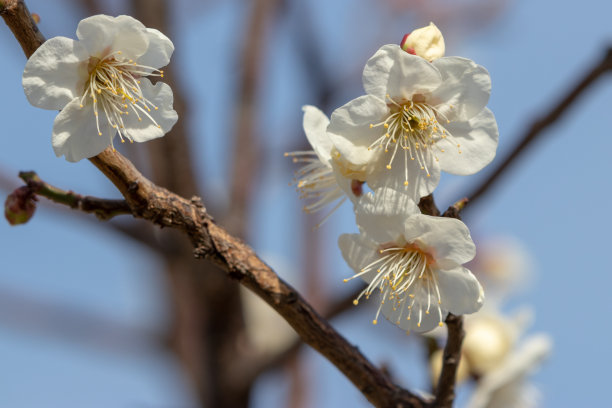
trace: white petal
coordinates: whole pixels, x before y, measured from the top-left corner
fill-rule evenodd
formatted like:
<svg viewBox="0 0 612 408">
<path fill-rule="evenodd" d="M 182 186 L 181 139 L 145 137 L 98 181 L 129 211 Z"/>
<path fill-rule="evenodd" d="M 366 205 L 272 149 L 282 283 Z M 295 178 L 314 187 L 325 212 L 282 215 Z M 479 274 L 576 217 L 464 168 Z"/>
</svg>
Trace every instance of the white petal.
<svg viewBox="0 0 612 408">
<path fill-rule="evenodd" d="M 470 233 L 466 225 L 457 219 L 436 217 L 421 214 L 417 214 L 407 219 L 404 224 L 404 236 L 408 243 L 416 242 L 424 248 L 431 250 L 437 264 L 440 268 L 449 269 L 465 263 L 474 258 L 475 254 L 475 246 L 471 238 Z"/>
<path fill-rule="evenodd" d="M 173 109 L 173 94 L 171 88 L 166 84 L 162 82 L 158 82 L 154 85 L 146 78 L 142 78 L 140 86 L 144 96 L 155 105 L 159 108 L 155 110 L 151 107 L 149 114 L 162 128 L 158 128 L 144 113 L 138 112 L 142 120 L 138 122 L 138 118 L 133 110 L 128 116 L 123 116 L 126 132 L 130 136 L 137 142 L 143 142 L 161 137 L 171 130 L 178 119 L 178 115 Z"/>
<path fill-rule="evenodd" d="M 438 153 L 439 162 L 442 170 L 449 173 L 460 175 L 468 175 L 473 174 L 479 171 L 491 162 L 495 156 L 498 143 L 498 128 L 494 115 L 488 108 L 484 108 L 481 112 L 467 122 L 452 122 L 446 126 L 447 131 L 452 135 L 452 139 L 448 137 L 437 142 L 436 146 L 446 151 Z M 455 141 L 461 145 L 458 149 Z"/>
<path fill-rule="evenodd" d="M 305 105 L 302 109 L 304 113 L 303 122 L 303 127 L 307 138 L 314 151 L 322 162 L 327 163 L 331 158 L 331 152 L 333 145 L 327 133 L 326 129 L 329 124 L 329 120 L 323 112 L 314 106 L 309 105 Z"/>
<path fill-rule="evenodd" d="M 124 58 L 129 59 L 129 58 L 136 59 L 146 52 L 149 44 L 149 40 L 145 26 L 137 20 L 129 16 L 121 15 L 123 16 L 113 17 L 105 15 L 97 15 L 81 20 L 77 28 L 77 36 L 88 50 L 90 55 L 100 58 L 116 51 L 121 51 Z"/>
<path fill-rule="evenodd" d="M 363 85 L 366 92 L 379 98 L 385 100 L 387 93 L 396 100 L 403 98 L 410 99 L 413 94 L 420 93 L 426 94 L 437 88 L 442 82 L 440 74 L 430 63 L 421 57 L 409 54 L 393 43 L 381 47 L 367 62 L 363 74 Z"/>
<path fill-rule="evenodd" d="M 378 188 L 374 194 L 370 193 L 365 194 L 359 201 L 355 209 L 357 224 L 374 240 L 379 243 L 384 243 L 396 240 L 403 232 L 403 224 L 405 219 L 411 215 L 420 213 L 419 208 L 408 194 L 389 188 Z"/>
<path fill-rule="evenodd" d="M 32 105 L 45 109 L 60 110 L 83 91 L 84 84 L 87 78 L 87 65 L 89 57 L 86 48 L 74 40 L 64 37 L 55 37 L 42 44 L 28 60 L 25 67 L 22 80 L 25 93 L 28 100 Z"/>
<path fill-rule="evenodd" d="M 327 131 L 332 142 L 338 151 L 347 161 L 356 165 L 360 165 L 368 163 L 376 154 L 375 149 L 368 150 L 368 148 L 380 135 L 380 129 L 374 128 L 370 128 L 370 124 L 376 124 L 385 118 L 388 114 L 389 110 L 383 100 L 369 95 L 364 95 L 349 102 L 336 110 L 332 113 L 330 122 Z"/>
<path fill-rule="evenodd" d="M 146 28 L 146 34 L 149 40 L 148 49 L 138 60 L 138 64 L 148 66 L 155 68 L 159 68 L 167 66 L 174 50 L 174 46 L 171 40 L 158 30 L 150 28 Z"/>
<path fill-rule="evenodd" d="M 401 308 L 399 307 L 394 310 L 394 301 L 388 301 L 384 304 L 381 312 L 389 321 L 404 330 L 422 333 L 432 330 L 439 326 L 440 318 L 437 309 L 433 307 L 429 314 L 425 314 L 424 309 L 421 314 L 420 326 L 419 327 L 418 308 L 414 307 L 410 320 L 406 319 L 409 313 L 405 305 Z M 422 303 L 426 305 L 427 299 L 427 295 L 422 293 L 416 296 L 422 296 Z M 446 310 L 442 309 L 442 320 L 444 320 L 448 313 Z M 373 296 L 373 300 L 378 300 L 378 298 Z"/>
<path fill-rule="evenodd" d="M 473 274 L 466 268 L 460 266 L 455 268 L 447 270 L 438 270 L 437 278 L 441 297 L 442 307 L 455 315 L 469 314 L 478 311 L 482 306 L 484 302 L 484 292 L 482 287 Z"/>
<path fill-rule="evenodd" d="M 433 160 L 427 163 L 430 175 L 428 178 L 426 172 L 420 168 L 416 160 L 413 161 L 408 158 L 408 185 L 403 185 L 406 180 L 405 171 L 405 159 L 403 151 L 399 151 L 396 156 L 392 164 L 392 168 L 387 170 L 386 166 L 390 158 L 389 153 L 381 154 L 378 158 L 377 167 L 379 171 L 370 175 L 367 181 L 369 186 L 374 189 L 381 187 L 387 187 L 402 191 L 417 199 L 432 193 L 439 183 L 440 177 L 440 165 Z"/>
<path fill-rule="evenodd" d="M 337 241 L 343 257 L 351 269 L 358 273 L 377 258 L 378 252 L 377 244 L 363 234 L 342 234 Z M 376 273 L 374 270 L 372 274 L 368 274 L 363 278 L 369 283 Z M 370 280 L 366 280 L 367 276 Z"/>
<path fill-rule="evenodd" d="M 116 131 L 108 126 L 105 119 L 100 118 L 100 129 L 102 135 L 98 134 L 95 118 L 91 104 L 88 104 L 81 108 L 79 98 L 75 98 L 59 113 L 54 122 L 52 138 L 52 143 L 55 154 L 59 157 L 64 155 L 67 161 L 74 162 L 97 155 L 110 145 L 111 137 Z"/>
<path fill-rule="evenodd" d="M 442 76 L 443 84 L 433 92 L 431 97 L 438 110 L 450 120 L 466 121 L 478 114 L 487 104 L 491 90 L 491 82 L 489 73 L 485 68 L 468 59 L 457 57 L 444 57 L 430 63 L 437 68 Z"/>
<path fill-rule="evenodd" d="M 344 193 L 351 201 L 354 205 L 358 201 L 359 197 L 355 196 L 352 187 L 352 179 L 346 177 L 339 171 L 338 166 L 332 159 L 327 163 L 331 166 L 335 180 L 337 184 Z"/>
</svg>

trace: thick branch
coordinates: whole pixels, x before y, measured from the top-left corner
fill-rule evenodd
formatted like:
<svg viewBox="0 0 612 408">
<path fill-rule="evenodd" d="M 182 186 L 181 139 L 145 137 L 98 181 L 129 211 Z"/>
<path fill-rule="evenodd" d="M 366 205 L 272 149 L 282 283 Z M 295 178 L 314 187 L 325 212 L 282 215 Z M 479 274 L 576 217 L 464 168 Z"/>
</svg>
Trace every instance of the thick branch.
<svg viewBox="0 0 612 408">
<path fill-rule="evenodd" d="M 499 179 L 522 154 L 526 149 L 535 140 L 550 126 L 560 119 L 562 116 L 597 79 L 605 73 L 612 70 L 612 47 L 605 51 L 603 59 L 599 62 L 569 91 L 567 95 L 563 98 L 546 114 L 539 119 L 535 120 L 525 133 L 520 139 L 520 141 L 508 155 L 495 169 L 472 193 L 467 195 L 471 203 L 481 198 Z"/>
<path fill-rule="evenodd" d="M 117 215 L 124 214 L 131 214 L 130 208 L 125 200 L 102 199 L 89 196 L 82 196 L 71 191 L 66 191 L 53 186 L 41 180 L 35 172 L 20 172 L 19 177 L 25 182 L 32 193 L 38 196 L 43 196 L 54 202 L 68 206 L 73 209 L 77 209 L 87 213 L 93 213 L 100 219 L 107 220 Z"/>
<path fill-rule="evenodd" d="M 28 59 L 34 52 L 45 40 L 44 36 L 40 32 L 36 24 L 32 18 L 23 0 L 5 0 L 0 2 L 0 14 L 7 25 L 11 30 L 21 46 Z"/>
<path fill-rule="evenodd" d="M 416 407 L 424 406 L 423 401 L 409 392 L 396 386 L 355 348 L 351 345 L 324 320 L 313 309 L 295 290 L 281 279 L 242 241 L 230 235 L 221 227 L 216 224 L 196 197 L 188 200 L 153 184 L 142 176 L 125 157 L 108 149 L 91 160 L 119 189 L 132 209 L 134 216 L 146 219 L 162 227 L 171 227 L 185 232 L 191 239 L 196 257 L 210 259 L 222 268 L 228 275 L 256 293 L 288 321 L 304 341 L 322 354 L 344 373 L 364 394 L 376 406 L 393 406 Z"/>
</svg>

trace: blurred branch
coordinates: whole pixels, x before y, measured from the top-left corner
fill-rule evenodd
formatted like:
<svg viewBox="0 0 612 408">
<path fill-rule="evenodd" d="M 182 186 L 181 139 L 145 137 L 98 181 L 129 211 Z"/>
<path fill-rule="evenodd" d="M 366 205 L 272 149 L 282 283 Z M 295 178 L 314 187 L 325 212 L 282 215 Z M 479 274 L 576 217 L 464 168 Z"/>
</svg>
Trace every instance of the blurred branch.
<svg viewBox="0 0 612 408">
<path fill-rule="evenodd" d="M 26 184 L 31 193 L 36 195 L 45 197 L 54 202 L 68 206 L 73 209 L 77 209 L 87 213 L 94 213 L 100 220 L 107 220 L 117 215 L 127 214 L 131 214 L 130 208 L 125 200 L 102 199 L 89 196 L 82 196 L 71 191 L 66 191 L 53 186 L 41 180 L 35 172 L 20 172 L 19 176 Z"/>
<path fill-rule="evenodd" d="M 490 173 L 486 179 L 467 196 L 469 199 L 469 205 L 479 200 L 500 178 L 517 160 L 530 145 L 543 134 L 546 129 L 557 122 L 590 86 L 605 73 L 612 70 L 612 48 L 608 48 L 605 52 L 603 59 L 596 64 L 551 110 L 540 118 L 534 121 L 524 134 L 520 137 L 520 141 L 501 163 Z"/>
<path fill-rule="evenodd" d="M 0 321 L 3 328 L 13 328 L 23 331 L 31 331 L 49 336 L 58 336 L 81 345 L 85 345 L 112 351 L 132 354 L 142 352 L 144 344 L 157 349 L 166 348 L 166 340 L 161 333 L 115 321 L 80 308 L 50 300 L 41 300 L 40 297 L 15 292 L 6 288 L 0 287 Z"/>
<path fill-rule="evenodd" d="M 198 193 L 198 181 L 195 173 L 191 154 L 194 150 L 188 133 L 189 113 L 188 104 L 184 97 L 182 84 L 177 81 L 177 70 L 171 65 L 164 70 L 164 80 L 173 90 L 173 106 L 181 119 L 173 127 L 165 137 L 148 142 L 146 146 L 149 151 L 152 174 L 152 179 L 158 184 L 180 195 L 189 196 Z M 131 7 L 134 17 L 141 21 L 145 26 L 157 29 L 163 33 L 169 32 L 169 21 L 173 8 L 164 0 L 131 0 Z"/>
<path fill-rule="evenodd" d="M 461 356 L 461 346 L 465 333 L 463 329 L 463 321 L 461 316 L 456 316 L 449 313 L 445 321 L 447 325 L 448 333 L 447 341 L 443 355 L 443 364 L 436 392 L 435 400 L 433 406 L 440 408 L 451 408 L 455 397 L 455 383 L 457 370 Z"/>
<path fill-rule="evenodd" d="M 250 4 L 251 10 L 249 22 L 241 46 L 241 74 L 239 80 L 239 94 L 236 99 L 237 125 L 235 130 L 230 188 L 230 203 L 229 210 L 224 218 L 225 224 L 230 232 L 241 237 L 245 236 L 245 229 L 248 224 L 248 210 L 256 180 L 259 174 L 262 161 L 260 157 L 260 148 L 256 135 L 257 124 L 255 119 L 257 104 L 257 86 L 260 76 L 262 58 L 265 54 L 266 29 L 270 26 L 269 21 L 275 10 L 279 0 L 255 0 Z"/>
</svg>

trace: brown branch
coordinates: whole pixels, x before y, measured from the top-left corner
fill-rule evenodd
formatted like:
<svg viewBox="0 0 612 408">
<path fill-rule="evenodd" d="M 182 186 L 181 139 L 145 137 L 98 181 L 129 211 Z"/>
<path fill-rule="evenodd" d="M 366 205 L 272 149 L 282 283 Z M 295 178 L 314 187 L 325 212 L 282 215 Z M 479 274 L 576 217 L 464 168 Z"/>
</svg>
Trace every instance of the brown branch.
<svg viewBox="0 0 612 408">
<path fill-rule="evenodd" d="M 351 380 L 375 406 L 396 406 L 417 407 L 424 406 L 424 402 L 413 394 L 396 386 L 324 320 L 314 310 L 295 290 L 281 279 L 242 241 L 232 236 L 214 222 L 197 197 L 188 200 L 155 185 L 141 175 L 126 158 L 108 148 L 99 155 L 90 159 L 115 185 L 124 196 L 135 217 L 146 219 L 162 227 L 170 227 L 185 232 L 191 239 L 196 257 L 210 259 L 226 272 L 229 277 L 238 281 L 258 295 L 279 313 L 292 326 L 305 342 L 321 353 Z"/>
<path fill-rule="evenodd" d="M 4 0 L 0 2 L 0 14 L 10 29 L 21 46 L 28 59 L 33 53 L 45 40 L 44 36 L 40 32 L 29 11 L 23 0 Z"/>
<path fill-rule="evenodd" d="M 154 184 L 142 176 L 129 160 L 109 148 L 89 160 L 114 183 L 125 199 L 135 217 L 145 219 L 162 227 L 170 227 L 186 233 L 195 248 L 194 253 L 197 258 L 206 258 L 217 264 L 229 277 L 238 281 L 258 295 L 279 313 L 292 326 L 305 342 L 318 351 L 331 362 L 377 407 L 425 407 L 428 403 L 411 393 L 393 384 L 385 374 L 377 368 L 315 312 L 313 308 L 290 286 L 281 279 L 249 247 L 216 224 L 206 211 L 198 197 L 188 200 Z M 23 1 L 14 0 L 5 2 L 0 13 L 19 41 L 26 55 L 30 56 L 44 40 L 31 18 Z M 440 402 L 452 401 L 455 365 L 458 360 L 453 358 L 460 344 L 450 327 L 461 326 L 461 320 L 450 315 L 447 319 L 449 330 L 448 359 L 445 351 L 445 367 L 441 373 L 453 372 L 453 376 L 444 376 L 444 380 L 450 383 L 451 391 L 438 392 Z M 448 385 L 439 389 L 449 389 Z"/>
<path fill-rule="evenodd" d="M 612 70 L 612 48 L 608 48 L 605 53 L 602 60 L 597 63 L 549 112 L 533 122 L 526 132 L 521 136 L 520 141 L 506 157 L 490 174 L 483 182 L 468 195 L 470 204 L 481 198 L 500 178 L 534 141 L 543 134 L 546 129 L 557 122 L 590 86 L 605 73 Z"/>
<path fill-rule="evenodd" d="M 53 186 L 41 180 L 35 172 L 20 172 L 19 176 L 26 184 L 31 193 L 40 196 L 45 197 L 54 202 L 68 206 L 73 209 L 77 209 L 87 213 L 94 213 L 100 220 L 107 220 L 117 215 L 126 214 L 131 214 L 130 208 L 125 200 L 103 199 L 90 196 L 82 196 L 71 191 L 66 191 Z"/>
<path fill-rule="evenodd" d="M 461 316 L 456 316 L 449 313 L 445 321 L 447 325 L 448 333 L 447 341 L 443 355 L 443 364 L 436 392 L 435 400 L 433 406 L 440 408 L 451 408 L 455 397 L 455 387 L 456 375 L 461 355 L 461 346 L 465 333 L 463 329 L 463 320 Z"/>
</svg>

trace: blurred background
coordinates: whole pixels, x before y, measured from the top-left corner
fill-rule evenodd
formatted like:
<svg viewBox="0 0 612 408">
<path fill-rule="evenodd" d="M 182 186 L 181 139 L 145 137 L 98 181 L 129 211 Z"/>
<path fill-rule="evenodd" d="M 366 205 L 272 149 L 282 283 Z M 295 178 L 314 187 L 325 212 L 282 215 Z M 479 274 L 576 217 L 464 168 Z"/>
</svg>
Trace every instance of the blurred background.
<svg viewBox="0 0 612 408">
<path fill-rule="evenodd" d="M 329 115 L 333 109 L 362 94 L 361 73 L 364 63 L 382 44 L 399 43 L 403 35 L 432 21 L 443 31 L 447 54 L 470 58 L 488 69 L 494 82 L 489 106 L 497 117 L 500 133 L 498 158 L 503 158 L 537 117 L 548 112 L 603 56 L 612 39 L 609 18 L 612 6 L 601 1 L 439 0 L 229 0 L 29 1 L 28 8 L 40 16 L 40 29 L 47 38 L 60 35 L 74 38 L 78 21 L 91 14 L 129 14 L 168 35 L 177 47 L 165 75 L 173 88 L 180 122 L 164 139 L 142 145 L 118 146 L 151 180 L 187 197 L 198 193 L 217 222 L 243 238 L 284 278 L 294 286 L 374 363 L 384 366 L 398 383 L 412 390 L 431 390 L 427 359 L 432 340 L 405 334 L 390 323 L 371 325 L 376 303 L 347 307 L 360 284 L 341 282 L 352 274 L 335 244 L 340 233 L 357 231 L 350 205 L 344 204 L 320 229 L 312 230 L 324 214 L 306 215 L 290 182 L 295 166 L 282 153 L 308 148 L 301 128 L 302 105 L 313 103 Z M 10 407 L 307 407 L 370 406 L 360 392 L 321 356 L 298 342 L 292 331 L 264 305 L 213 267 L 192 260 L 190 244 L 181 236 L 123 216 L 108 222 L 40 200 L 36 214 L 27 225 L 12 227 L 0 221 L 0 405 Z M 487 286 L 490 303 L 507 316 L 528 306 L 533 322 L 521 329 L 523 338 L 545 332 L 555 344 L 549 358 L 525 380 L 541 394 L 537 407 L 602 406 L 608 401 L 609 336 L 607 290 L 612 283 L 607 257 L 611 220 L 607 216 L 612 140 L 607 120 L 611 115 L 612 80 L 605 75 L 515 163 L 500 181 L 464 213 L 480 252 L 472 267 Z M 55 158 L 49 141 L 55 112 L 36 109 L 27 103 L 20 81 L 26 58 L 7 27 L 0 23 L 2 93 L 0 97 L 0 188 L 3 198 L 20 185 L 18 170 L 34 170 L 48 183 L 86 195 L 118 199 L 118 191 L 86 160 L 74 164 Z M 434 196 L 441 210 L 472 191 L 497 163 L 473 177 L 444 176 Z M 459 388 L 458 406 L 466 406 L 476 383 L 468 380 Z"/>
</svg>

